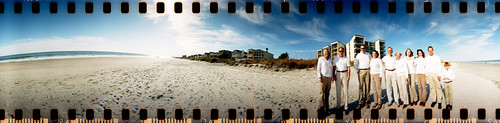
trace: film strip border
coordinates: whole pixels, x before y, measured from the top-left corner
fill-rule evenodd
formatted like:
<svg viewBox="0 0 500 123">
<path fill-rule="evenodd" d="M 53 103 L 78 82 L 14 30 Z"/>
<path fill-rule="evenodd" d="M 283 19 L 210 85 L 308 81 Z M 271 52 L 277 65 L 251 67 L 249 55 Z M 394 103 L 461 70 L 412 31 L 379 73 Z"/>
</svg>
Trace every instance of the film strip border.
<svg viewBox="0 0 500 123">
<path fill-rule="evenodd" d="M 336 13 L 344 13 L 344 5 L 348 4 L 352 4 L 352 13 L 361 13 L 361 6 L 363 1 L 354 1 L 350 2 L 336 1 L 328 2 L 325 0 L 314 0 L 312 1 L 298 1 L 298 12 L 304 14 L 308 12 L 308 4 L 313 4 L 316 8 L 316 12 L 321 14 L 326 12 L 326 6 L 333 6 L 333 11 Z M 467 13 L 469 12 L 468 8 L 469 4 L 476 4 L 476 13 L 485 13 L 490 4 L 488 4 L 484 1 L 471 2 L 465 1 L 458 1 L 458 13 Z M 415 2 L 411 1 L 402 1 L 403 5 L 395 1 L 387 1 L 387 13 L 396 13 L 397 7 L 405 7 L 405 13 L 415 13 Z M 59 12 L 59 5 L 67 5 L 66 13 L 72 14 L 76 13 L 76 7 L 78 7 L 74 1 L 65 2 L 49 1 L 49 13 L 56 14 Z M 94 13 L 94 4 L 102 4 L 102 12 L 105 14 L 110 14 L 111 12 L 112 5 L 110 1 L 101 1 L 97 2 L 87 1 L 84 5 L 84 12 L 88 14 Z M 166 7 L 164 2 L 156 2 L 156 13 L 161 14 L 166 12 L 166 8 L 173 8 L 175 13 L 183 13 L 183 2 L 175 2 L 173 7 Z M 15 1 L 8 5 L 13 5 L 13 12 L 17 14 L 23 13 L 23 7 L 25 7 L 22 2 Z M 379 1 L 367 1 L 369 4 L 369 13 L 379 13 Z M 31 13 L 36 14 L 40 13 L 41 5 L 40 1 L 29 1 L 31 4 Z M 441 9 L 441 13 L 450 13 L 450 1 L 443 1 L 437 4 Z M 424 0 L 422 10 L 425 13 L 433 13 L 433 2 Z M 272 12 L 272 3 L 269 1 L 262 1 L 262 11 L 268 14 Z M 130 11 L 130 3 L 125 1 L 120 3 L 120 9 L 122 14 L 128 14 Z M 138 12 L 143 14 L 148 12 L 147 5 L 148 7 L 147 1 L 140 1 L 138 4 Z M 248 1 L 244 3 L 245 13 L 254 13 L 254 2 Z M 201 12 L 201 6 L 199 0 L 191 3 L 192 4 L 191 11 L 195 14 Z M 227 13 L 236 13 L 236 2 L 232 1 L 227 1 Z M 286 1 L 281 1 L 281 13 L 290 13 L 290 2 Z M 209 5 L 209 13 L 218 13 L 218 1 L 211 1 Z M 494 13 L 500 13 L 500 1 L 494 1 Z M 5 13 L 5 6 L 7 5 L 5 1 L 0 1 L 0 14 Z"/>
<path fill-rule="evenodd" d="M 273 109 L 264 109 L 263 112 L 264 116 L 262 117 L 256 118 L 254 109 L 245 109 L 245 118 L 237 118 L 237 109 L 228 109 L 227 118 L 221 118 L 218 109 L 211 109 L 209 113 L 210 117 L 209 119 L 202 119 L 201 117 L 202 113 L 200 109 L 192 109 L 192 117 L 188 118 L 183 117 L 184 111 L 181 109 L 174 109 L 174 118 L 167 118 L 166 111 L 165 109 L 156 109 L 156 118 L 149 118 L 147 109 L 140 109 L 137 115 L 139 117 L 138 121 L 155 123 L 160 122 L 207 122 L 205 120 L 219 122 L 273 122 Z M 103 118 L 95 118 L 95 111 L 92 109 L 86 109 L 83 117 L 77 117 L 77 113 L 75 109 L 71 109 L 67 110 L 67 117 L 61 118 L 59 116 L 59 110 L 55 109 L 50 109 L 50 116 L 47 118 L 42 118 L 40 109 L 33 109 L 31 118 L 23 117 L 23 109 L 15 109 L 14 114 L 11 118 L 5 118 L 6 113 L 4 109 L 0 109 L 0 122 L 22 122 L 26 121 L 43 122 L 58 122 L 64 120 L 71 122 L 122 122 L 131 121 L 130 116 L 130 109 L 124 109 L 120 110 L 121 118 L 112 118 L 112 109 L 104 109 L 103 114 Z M 442 117 L 433 117 L 433 109 L 427 107 L 423 112 L 424 121 L 435 122 L 482 122 L 486 121 L 486 109 L 480 108 L 474 111 L 470 111 L 466 108 L 459 109 L 459 117 L 455 118 L 451 117 L 451 110 L 447 109 L 437 110 L 441 112 Z M 368 118 L 363 118 L 361 109 L 352 110 L 352 118 L 354 121 L 367 122 L 380 122 L 393 121 L 398 122 L 413 121 L 416 119 L 415 115 L 417 112 L 412 108 L 403 109 L 405 116 L 398 116 L 398 109 L 390 108 L 392 109 L 388 109 L 388 118 L 380 118 L 380 109 L 369 109 L 370 117 Z M 297 117 L 290 116 L 290 109 L 281 109 L 280 113 L 282 122 L 306 122 L 310 121 L 315 122 L 326 122 L 343 121 L 345 116 L 348 112 L 340 110 L 331 115 L 335 118 L 328 118 L 320 111 L 317 112 L 317 118 L 308 118 L 308 109 L 299 109 L 299 116 Z M 497 123 L 500 122 L 500 108 L 495 109 L 495 118 Z M 469 112 L 477 113 L 477 118 L 469 118 Z"/>
</svg>

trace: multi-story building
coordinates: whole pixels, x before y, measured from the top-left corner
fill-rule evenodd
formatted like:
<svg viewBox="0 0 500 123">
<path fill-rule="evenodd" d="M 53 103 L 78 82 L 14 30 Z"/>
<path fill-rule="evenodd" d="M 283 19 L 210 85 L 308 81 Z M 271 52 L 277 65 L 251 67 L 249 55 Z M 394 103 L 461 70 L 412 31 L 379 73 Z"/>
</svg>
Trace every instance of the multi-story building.
<svg viewBox="0 0 500 123">
<path fill-rule="evenodd" d="M 336 55 L 337 56 L 338 54 L 338 48 L 343 47 L 344 47 L 344 51 L 345 49 L 345 45 L 343 44 L 339 41 L 334 41 L 336 42 L 331 43 L 331 51 L 330 49 L 331 53 L 330 51 L 331 57 L 329 57 L 333 59 Z"/>
<path fill-rule="evenodd" d="M 349 61 L 354 61 L 355 57 L 361 50 L 361 45 L 365 45 L 366 47 L 366 52 L 369 53 L 374 50 L 379 52 L 381 58 L 386 55 L 385 54 L 385 41 L 380 39 L 374 42 L 365 41 L 365 40 L 364 36 L 360 35 L 354 35 L 348 43 L 344 45 L 340 41 L 336 41 L 330 44 L 329 48 L 331 52 L 330 51 L 331 57 L 329 58 L 333 58 L 338 55 L 338 51 L 337 51 L 339 47 L 344 47 L 345 49 L 345 55 L 351 60 Z M 317 51 L 317 54 L 318 58 L 322 56 L 322 49 L 321 49 Z"/>
<path fill-rule="evenodd" d="M 231 57 L 236 60 L 242 60 L 246 58 L 247 54 L 247 53 L 242 50 L 233 50 L 232 55 Z"/>
<path fill-rule="evenodd" d="M 269 53 L 267 48 L 266 47 L 266 51 L 264 51 L 260 49 L 248 49 L 247 59 L 254 60 L 273 59 L 273 54 Z"/>
</svg>

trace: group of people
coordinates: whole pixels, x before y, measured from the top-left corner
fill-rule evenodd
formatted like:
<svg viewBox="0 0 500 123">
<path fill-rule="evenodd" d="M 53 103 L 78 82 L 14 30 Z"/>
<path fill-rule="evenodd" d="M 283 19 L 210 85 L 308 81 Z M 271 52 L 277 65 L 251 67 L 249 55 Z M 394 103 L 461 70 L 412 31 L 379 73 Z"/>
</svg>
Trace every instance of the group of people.
<svg viewBox="0 0 500 123">
<path fill-rule="evenodd" d="M 452 109 L 452 105 L 451 84 L 455 77 L 454 73 L 450 68 L 450 63 L 446 62 L 442 66 L 440 57 L 434 54 L 434 50 L 432 46 L 427 47 L 429 55 L 425 56 L 423 50 L 417 49 L 417 57 L 413 57 L 413 52 L 410 48 L 406 49 L 404 58 L 401 52 L 396 52 L 394 57 L 392 47 L 387 48 L 387 55 L 380 59 L 379 52 L 375 51 L 367 54 L 365 45 L 360 45 L 361 52 L 356 55 L 353 66 L 358 77 L 359 83 L 359 105 L 355 108 L 358 109 L 368 105 L 369 108 L 370 91 L 372 90 L 375 104 L 374 108 L 380 109 L 382 105 L 382 91 L 381 82 L 383 77 L 385 77 L 386 92 L 389 106 L 396 102 L 398 107 L 403 106 L 404 109 L 409 105 L 417 105 L 419 101 L 421 106 L 425 106 L 427 97 L 426 86 L 426 81 L 429 85 L 429 101 L 433 101 L 431 105 L 433 108 L 437 103 L 440 110 L 442 108 L 441 104 L 444 97 L 447 109 Z M 345 50 L 342 46 L 337 49 L 338 55 L 331 60 L 329 49 L 323 49 L 323 57 L 318 58 L 317 73 L 321 87 L 319 105 L 319 109 L 325 111 L 329 111 L 329 95 L 332 81 L 336 86 L 337 108 L 341 109 L 342 104 L 345 111 L 348 110 L 348 91 L 351 69 L 350 61 L 345 55 Z M 442 84 L 445 92 L 443 94 Z"/>
</svg>

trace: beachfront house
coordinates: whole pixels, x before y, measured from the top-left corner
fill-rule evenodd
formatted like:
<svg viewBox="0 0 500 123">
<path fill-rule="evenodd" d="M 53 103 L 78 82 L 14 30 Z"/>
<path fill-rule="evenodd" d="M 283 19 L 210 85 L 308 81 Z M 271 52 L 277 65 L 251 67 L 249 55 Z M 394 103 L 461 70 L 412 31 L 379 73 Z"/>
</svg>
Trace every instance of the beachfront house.
<svg viewBox="0 0 500 123">
<path fill-rule="evenodd" d="M 266 51 L 264 51 L 260 49 L 248 49 L 247 59 L 252 60 L 265 60 L 274 59 L 273 54 L 269 53 L 267 48 L 266 47 Z"/>
</svg>

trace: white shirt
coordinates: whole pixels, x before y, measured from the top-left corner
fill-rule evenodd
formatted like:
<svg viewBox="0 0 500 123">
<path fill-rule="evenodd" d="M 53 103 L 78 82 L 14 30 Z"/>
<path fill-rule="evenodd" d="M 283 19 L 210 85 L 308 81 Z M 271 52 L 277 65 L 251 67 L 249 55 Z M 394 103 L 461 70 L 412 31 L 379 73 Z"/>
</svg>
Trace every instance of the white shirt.
<svg viewBox="0 0 500 123">
<path fill-rule="evenodd" d="M 415 74 L 415 59 L 412 57 L 411 56 L 409 61 L 407 58 L 409 57 L 406 57 L 404 58 L 407 64 L 408 68 L 408 73 L 411 74 Z"/>
<path fill-rule="evenodd" d="M 355 58 L 354 65 L 354 67 L 358 73 L 359 71 L 359 69 L 367 69 L 371 66 L 369 65 L 370 63 L 370 56 L 371 58 L 370 54 L 369 54 L 365 52 L 364 54 L 360 52 L 360 53 L 357 54 Z"/>
<path fill-rule="evenodd" d="M 336 66 L 336 70 L 339 71 L 346 71 L 349 66 L 350 68 L 350 63 L 348 58 L 345 56 L 341 58 L 338 56 L 336 56 L 333 61 L 334 65 L 333 63 L 333 66 Z"/>
<path fill-rule="evenodd" d="M 385 64 L 385 68 L 388 69 L 395 69 L 395 65 L 394 67 L 396 60 L 395 56 L 389 57 L 391 56 L 386 55 L 388 56 L 384 56 L 382 60 Z"/>
<path fill-rule="evenodd" d="M 442 69 L 442 67 L 440 57 L 434 54 L 433 56 L 427 56 L 425 57 L 426 61 L 426 74 L 439 74 L 439 73 Z"/>
<path fill-rule="evenodd" d="M 332 77 L 333 75 L 333 68 L 331 60 L 327 59 L 323 57 L 320 57 L 318 60 L 317 69 L 318 79 L 322 75 L 326 77 Z"/>
<path fill-rule="evenodd" d="M 441 76 L 443 83 L 444 82 L 452 82 L 455 77 L 454 73 L 450 67 L 448 70 L 444 69 L 441 71 L 439 75 Z M 445 77 L 447 77 L 447 79 L 443 79 Z"/>
<path fill-rule="evenodd" d="M 382 62 L 382 60 L 378 58 L 370 60 L 370 74 L 380 74 L 379 77 L 380 77 L 384 76 L 380 73 L 383 73 L 384 69 Z"/>
<path fill-rule="evenodd" d="M 420 58 L 416 58 L 415 61 L 415 73 L 418 74 L 424 74 L 426 73 L 425 69 L 426 61 L 424 58 L 418 57 Z"/>
<path fill-rule="evenodd" d="M 396 70 L 395 71 L 398 77 L 399 76 L 406 76 L 407 79 L 408 77 L 408 71 L 407 64 L 405 59 L 401 58 L 402 59 L 396 60 L 395 66 Z"/>
</svg>

